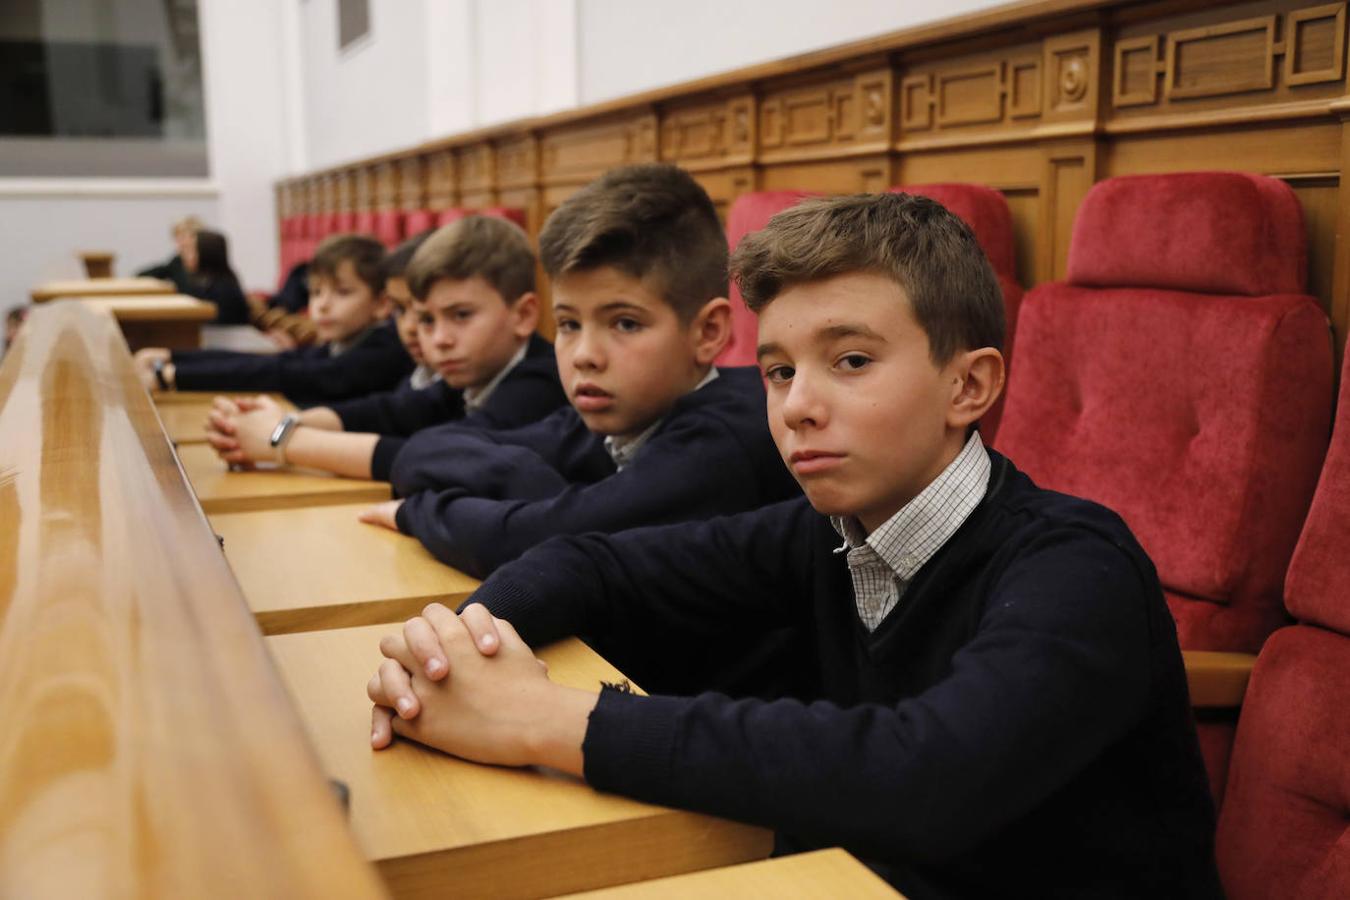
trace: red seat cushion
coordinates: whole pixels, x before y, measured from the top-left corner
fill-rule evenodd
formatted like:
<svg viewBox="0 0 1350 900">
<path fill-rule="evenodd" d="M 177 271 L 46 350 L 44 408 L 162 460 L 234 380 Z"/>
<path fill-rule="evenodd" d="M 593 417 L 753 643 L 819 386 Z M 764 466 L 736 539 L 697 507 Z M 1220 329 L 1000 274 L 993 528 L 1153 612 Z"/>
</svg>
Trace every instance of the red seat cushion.
<svg viewBox="0 0 1350 900">
<path fill-rule="evenodd" d="M 332 214 L 330 233 L 350 233 L 354 231 L 356 227 L 356 213 L 352 211 L 344 211 Z"/>
<path fill-rule="evenodd" d="M 376 227 L 376 213 L 372 210 L 364 210 L 355 213 L 353 217 L 353 231 L 359 234 L 374 236 Z"/>
<path fill-rule="evenodd" d="M 439 228 L 459 220 L 471 214 L 471 211 L 461 208 L 450 208 L 438 211 L 435 215 L 435 225 Z"/>
<path fill-rule="evenodd" d="M 745 235 L 763 228 L 775 214 L 793 206 L 805 198 L 819 195 L 802 191 L 749 192 L 737 198 L 729 211 L 726 229 L 729 248 L 733 251 Z M 732 339 L 715 360 L 718 365 L 729 366 L 757 365 L 757 318 L 745 305 L 738 286 L 733 279 L 730 286 L 730 300 L 732 308 Z"/>
<path fill-rule="evenodd" d="M 1316 480 L 1328 430 L 1332 367 L 1325 315 L 1312 297 L 1216 297 L 1146 289 L 1100 290 L 1053 283 L 1032 290 L 1022 308 L 1017 366 L 1013 367 L 997 445 L 1043 486 L 1100 501 L 1122 515 L 1153 559 L 1170 598 L 1183 648 L 1256 652 L 1265 636 L 1283 621 L 1281 582 Z"/>
<path fill-rule="evenodd" d="M 393 249 L 403 239 L 403 213 L 395 210 L 383 210 L 375 214 L 371 233 L 388 248 Z"/>
<path fill-rule="evenodd" d="M 1267 641 L 1254 670 L 1245 699 L 1232 756 L 1223 813 L 1219 823 L 1216 852 L 1221 875 L 1230 900 L 1296 897 L 1305 900 L 1330 900 L 1350 895 L 1350 638 L 1318 627 L 1299 625 L 1281 629 Z M 1350 597 L 1337 596 L 1341 609 L 1350 606 Z M 1341 540 L 1350 540 L 1350 527 L 1340 529 Z"/>
<path fill-rule="evenodd" d="M 435 214 L 429 210 L 422 209 L 404 212 L 404 229 L 407 236 L 412 237 L 435 227 Z"/>
</svg>

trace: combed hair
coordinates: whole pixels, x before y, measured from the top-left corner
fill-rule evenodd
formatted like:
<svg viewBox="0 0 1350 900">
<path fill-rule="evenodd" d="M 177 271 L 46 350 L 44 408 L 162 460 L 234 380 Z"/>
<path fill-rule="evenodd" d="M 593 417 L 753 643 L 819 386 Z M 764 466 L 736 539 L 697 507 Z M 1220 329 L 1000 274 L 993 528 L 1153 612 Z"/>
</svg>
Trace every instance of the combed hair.
<svg viewBox="0 0 1350 900">
<path fill-rule="evenodd" d="M 386 280 L 393 278 L 404 278 L 407 267 L 413 256 L 423 243 L 434 233 L 434 229 L 428 229 L 403 241 L 385 256 L 382 265 L 383 274 Z"/>
<path fill-rule="evenodd" d="M 343 261 L 350 260 L 359 279 L 370 287 L 373 293 L 380 294 L 384 287 L 383 259 L 386 251 L 380 242 L 368 236 L 352 234 L 338 234 L 327 237 L 318 245 L 309 269 L 309 277 L 321 276 L 335 279 L 338 268 Z"/>
<path fill-rule="evenodd" d="M 792 286 L 855 272 L 870 272 L 894 279 L 908 296 L 918 323 L 928 335 L 933 363 L 943 366 L 957 351 L 988 347 L 1002 349 L 1005 331 L 1004 304 L 996 275 L 968 225 L 933 199 L 905 194 L 862 194 L 807 200 L 774 216 L 765 228 L 744 237 L 732 258 L 731 267 L 747 306 L 757 313 Z"/>
<path fill-rule="evenodd" d="M 510 305 L 535 288 L 535 257 L 526 234 L 519 226 L 503 218 L 471 215 L 436 230 L 425 239 L 406 266 L 404 277 L 413 296 L 424 301 L 435 282 L 443 279 L 460 280 L 481 277 Z"/>
<path fill-rule="evenodd" d="M 549 217 L 540 236 L 540 254 L 545 269 L 551 277 L 608 266 L 646 283 L 668 303 L 685 324 L 710 300 L 727 294 L 727 250 L 725 234 L 708 193 L 684 170 L 669 164 L 644 164 L 613 169 L 569 198 Z"/>
</svg>

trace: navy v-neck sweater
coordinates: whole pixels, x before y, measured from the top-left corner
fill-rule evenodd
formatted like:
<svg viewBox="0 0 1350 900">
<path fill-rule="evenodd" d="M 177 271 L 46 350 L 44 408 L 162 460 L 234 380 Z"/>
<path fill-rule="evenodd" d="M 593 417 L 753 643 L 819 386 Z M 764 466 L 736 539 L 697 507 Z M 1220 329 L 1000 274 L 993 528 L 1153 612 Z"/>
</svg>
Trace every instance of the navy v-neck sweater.
<svg viewBox="0 0 1350 900">
<path fill-rule="evenodd" d="M 535 645 L 574 633 L 598 633 L 632 648 L 681 646 L 693 662 L 708 639 L 734 632 L 752 642 L 767 629 L 788 625 L 803 636 L 792 697 L 770 701 L 735 699 L 711 692 L 692 697 L 641 697 L 606 688 L 589 720 L 584 746 L 586 780 L 599 789 L 773 827 L 785 849 L 841 845 L 869 863 L 911 898 L 1221 896 L 1213 858 L 1214 813 L 1196 740 L 1181 655 L 1154 568 L 1119 517 L 1099 505 L 1038 488 L 1004 458 L 994 453 L 988 495 L 946 545 L 917 573 L 895 610 L 870 634 L 858 620 L 840 537 L 803 499 L 707 522 L 552 540 L 489 578 L 474 596 Z"/>
</svg>

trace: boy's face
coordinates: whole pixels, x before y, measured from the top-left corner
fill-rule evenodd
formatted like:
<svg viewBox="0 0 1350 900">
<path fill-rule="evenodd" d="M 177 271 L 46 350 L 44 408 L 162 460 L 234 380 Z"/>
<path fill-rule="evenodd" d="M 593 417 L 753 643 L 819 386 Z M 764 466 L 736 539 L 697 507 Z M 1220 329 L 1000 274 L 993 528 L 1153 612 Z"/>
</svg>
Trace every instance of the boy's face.
<svg viewBox="0 0 1350 900">
<path fill-rule="evenodd" d="M 360 333 L 388 314 L 388 304 L 381 295 L 377 295 L 357 274 L 353 261 L 345 259 L 340 261 L 333 276 L 318 274 L 312 276 L 309 309 L 311 318 L 315 326 L 319 343 L 346 340 Z"/>
<path fill-rule="evenodd" d="M 459 389 L 485 386 L 507 364 L 537 326 L 538 301 L 532 293 L 524 295 L 508 306 L 500 294 L 485 279 L 476 276 L 465 280 L 441 279 L 433 283 L 419 311 L 418 330 L 428 364 L 436 369 L 448 385 Z"/>
<path fill-rule="evenodd" d="M 690 323 L 682 323 L 672 307 L 644 282 L 608 266 L 568 273 L 554 280 L 555 349 L 561 380 L 570 400 L 591 432 L 606 435 L 635 435 L 666 414 L 678 398 L 695 388 L 726 341 L 729 309 L 724 299 L 712 300 Z"/>
<path fill-rule="evenodd" d="M 400 277 L 391 277 L 386 280 L 385 293 L 392 303 L 393 313 L 399 337 L 410 357 L 419 365 L 424 364 L 425 360 L 418 335 L 418 325 L 419 313 L 414 307 L 414 300 L 404 279 Z"/>
<path fill-rule="evenodd" d="M 778 450 L 814 507 L 825 515 L 855 516 L 870 534 L 944 471 L 963 445 L 965 424 L 953 420 L 953 402 L 961 392 L 960 355 L 941 369 L 931 361 L 928 337 L 918 322 L 903 289 L 891 279 L 875 274 L 852 273 L 791 287 L 780 294 L 759 314 L 759 362 L 766 379 L 769 425 Z"/>
</svg>

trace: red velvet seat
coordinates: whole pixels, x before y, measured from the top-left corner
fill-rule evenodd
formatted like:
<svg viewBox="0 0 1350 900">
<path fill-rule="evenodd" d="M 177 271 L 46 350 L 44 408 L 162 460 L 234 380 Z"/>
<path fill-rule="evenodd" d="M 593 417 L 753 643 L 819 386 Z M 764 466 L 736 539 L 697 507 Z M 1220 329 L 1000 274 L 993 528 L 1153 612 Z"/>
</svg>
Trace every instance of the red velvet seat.
<svg viewBox="0 0 1350 900">
<path fill-rule="evenodd" d="M 798 191 L 773 191 L 745 193 L 735 200 L 729 212 L 726 229 L 728 244 L 733 251 L 746 234 L 763 228 L 774 215 L 809 197 L 818 195 L 810 192 Z M 730 300 L 732 307 L 732 339 L 716 360 L 717 365 L 728 366 L 757 365 L 757 318 L 746 306 L 734 279 L 730 286 Z"/>
<path fill-rule="evenodd" d="M 435 227 L 439 228 L 459 220 L 471 214 L 471 210 L 455 207 L 439 210 L 435 215 Z"/>
<path fill-rule="evenodd" d="M 375 214 L 372 229 L 373 235 L 390 250 L 398 245 L 404 236 L 404 224 L 402 212 L 394 210 L 383 210 Z"/>
<path fill-rule="evenodd" d="M 353 220 L 352 231 L 358 234 L 375 236 L 376 226 L 376 213 L 372 210 L 364 210 L 354 213 Z"/>
<path fill-rule="evenodd" d="M 343 211 L 331 214 L 330 227 L 329 234 L 336 233 L 348 234 L 354 232 L 356 228 L 356 213 L 353 211 Z"/>
<path fill-rule="evenodd" d="M 435 214 L 430 210 L 421 209 L 407 211 L 403 213 L 404 232 L 407 237 L 412 237 L 436 227 Z"/>
<path fill-rule="evenodd" d="M 1285 598 L 1289 611 L 1300 623 L 1277 631 L 1264 645 L 1249 682 L 1230 765 L 1227 791 L 1218 831 L 1217 856 L 1226 891 L 1232 900 L 1293 896 L 1313 900 L 1350 897 L 1350 563 L 1350 374 L 1350 360 L 1347 356 L 1331 448 L 1285 582 Z"/>
<path fill-rule="evenodd" d="M 1088 192 L 1075 223 L 1066 282 L 1038 286 L 1028 294 L 1021 308 L 1017 355 L 997 444 L 1042 485 L 1103 502 L 1124 516 L 1158 568 L 1185 649 L 1256 652 L 1268 634 L 1283 623 L 1282 580 L 1325 453 L 1331 403 L 1332 359 L 1325 314 L 1305 289 L 1306 247 L 1300 207 L 1288 186 L 1275 179 L 1239 173 L 1189 173 L 1108 179 Z"/>
<path fill-rule="evenodd" d="M 1018 281 L 1012 215 L 1003 193 L 986 186 L 962 183 L 936 183 L 932 184 L 898 186 L 891 191 L 925 196 L 937 201 L 960 218 L 969 226 L 991 264 L 1000 285 L 1005 309 L 1006 333 L 1003 351 L 1010 372 L 1013 364 L 1012 358 L 1017 319 L 1024 291 Z M 981 436 L 987 441 L 995 440 L 1006 399 L 1000 398 L 980 421 Z"/>
<path fill-rule="evenodd" d="M 502 218 L 512 222 L 523 228 L 527 228 L 525 211 L 519 208 L 495 206 L 482 208 L 476 211 L 480 215 Z"/>
</svg>

